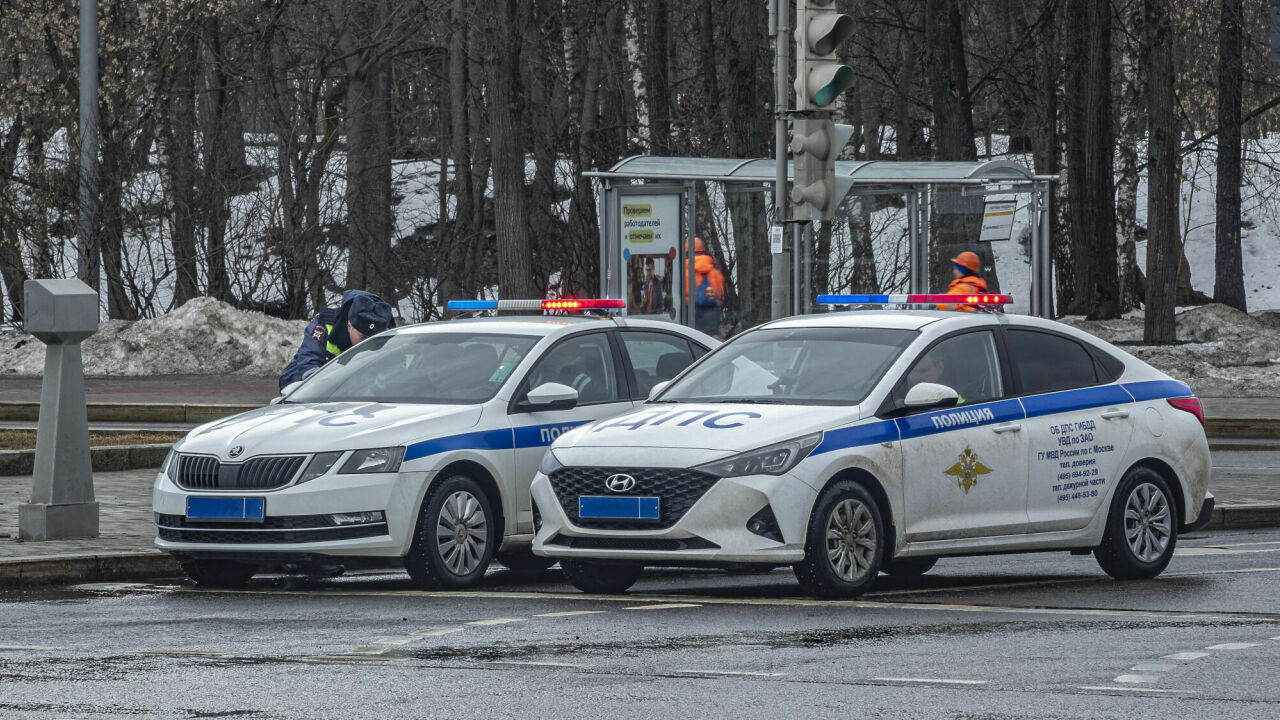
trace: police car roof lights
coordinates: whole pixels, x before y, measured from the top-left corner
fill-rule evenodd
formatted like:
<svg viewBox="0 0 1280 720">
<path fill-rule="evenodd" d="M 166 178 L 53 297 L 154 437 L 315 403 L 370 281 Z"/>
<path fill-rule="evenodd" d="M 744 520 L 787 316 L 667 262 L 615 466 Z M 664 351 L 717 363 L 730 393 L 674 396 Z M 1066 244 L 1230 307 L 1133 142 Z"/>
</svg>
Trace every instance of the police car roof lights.
<svg viewBox="0 0 1280 720">
<path fill-rule="evenodd" d="M 446 306 L 446 310 L 458 312 L 496 311 L 532 311 L 536 310 L 551 311 L 556 313 L 581 312 L 624 309 L 627 301 L 621 299 L 587 298 L 543 300 L 532 299 L 524 300 L 459 300 L 449 301 Z"/>
<path fill-rule="evenodd" d="M 1004 294 L 826 294 L 817 296 L 816 303 L 820 305 L 873 305 L 877 306 L 894 305 L 962 305 L 993 309 L 1013 302 L 1012 296 Z"/>
</svg>

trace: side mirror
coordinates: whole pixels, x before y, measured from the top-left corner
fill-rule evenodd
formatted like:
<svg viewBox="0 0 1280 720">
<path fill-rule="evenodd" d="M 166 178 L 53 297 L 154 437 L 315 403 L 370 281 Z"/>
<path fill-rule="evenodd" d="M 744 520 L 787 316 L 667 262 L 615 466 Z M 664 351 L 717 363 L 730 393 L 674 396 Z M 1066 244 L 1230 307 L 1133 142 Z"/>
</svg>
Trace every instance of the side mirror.
<svg viewBox="0 0 1280 720">
<path fill-rule="evenodd" d="M 559 410 L 570 409 L 576 406 L 579 396 L 578 390 L 559 383 L 548 382 L 540 385 L 528 392 L 524 399 L 518 404 L 521 409 L 533 411 L 542 410 Z"/>
<path fill-rule="evenodd" d="M 671 380 L 657 382 L 650 390 L 646 398 L 647 400 L 651 400 L 658 396 L 658 395 L 670 385 Z"/>
<path fill-rule="evenodd" d="M 949 386 L 933 383 L 920 383 L 910 388 L 904 399 L 904 407 L 912 409 L 920 409 L 954 407 L 959 402 L 959 395 L 957 391 Z"/>
<path fill-rule="evenodd" d="M 268 405 L 273 405 L 280 404 L 284 400 L 284 396 L 278 396 L 269 401 Z"/>
<path fill-rule="evenodd" d="M 295 381 L 287 385 L 281 389 L 280 398 L 277 400 L 282 400 L 293 392 L 305 382 L 305 379 Z M 274 405 L 277 401 L 273 401 Z"/>
</svg>

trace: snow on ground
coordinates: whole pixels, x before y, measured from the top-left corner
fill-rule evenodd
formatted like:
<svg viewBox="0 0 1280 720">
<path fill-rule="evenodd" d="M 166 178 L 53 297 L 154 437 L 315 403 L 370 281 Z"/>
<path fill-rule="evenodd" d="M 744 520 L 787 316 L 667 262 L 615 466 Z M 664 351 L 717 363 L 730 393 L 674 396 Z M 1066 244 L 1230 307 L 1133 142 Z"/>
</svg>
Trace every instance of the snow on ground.
<svg viewBox="0 0 1280 720">
<path fill-rule="evenodd" d="M 132 376 L 186 374 L 237 374 L 261 376 L 277 376 L 291 358 L 301 340 L 306 323 L 302 321 L 287 321 L 250 311 L 241 311 L 214 298 L 195 298 L 167 315 L 135 322 L 116 320 L 105 322 L 96 334 L 85 341 L 82 347 L 86 374 Z M 44 344 L 20 331 L 0 332 L 0 372 L 21 375 L 43 375 Z"/>
</svg>

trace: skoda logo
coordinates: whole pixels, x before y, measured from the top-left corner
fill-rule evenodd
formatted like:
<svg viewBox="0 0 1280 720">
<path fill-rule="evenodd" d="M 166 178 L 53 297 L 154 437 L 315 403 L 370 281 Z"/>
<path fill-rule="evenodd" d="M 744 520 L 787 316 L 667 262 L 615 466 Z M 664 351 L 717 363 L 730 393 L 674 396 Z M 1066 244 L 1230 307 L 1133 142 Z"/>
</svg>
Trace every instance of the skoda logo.
<svg viewBox="0 0 1280 720">
<path fill-rule="evenodd" d="M 635 478 L 626 474 L 615 474 L 606 478 L 604 482 L 607 489 L 612 492 L 619 493 L 624 493 L 633 489 L 636 484 Z"/>
<path fill-rule="evenodd" d="M 237 458 L 242 454 L 244 450 L 243 446 L 238 445 L 233 447 L 229 450 L 229 457 L 233 458 Z"/>
</svg>

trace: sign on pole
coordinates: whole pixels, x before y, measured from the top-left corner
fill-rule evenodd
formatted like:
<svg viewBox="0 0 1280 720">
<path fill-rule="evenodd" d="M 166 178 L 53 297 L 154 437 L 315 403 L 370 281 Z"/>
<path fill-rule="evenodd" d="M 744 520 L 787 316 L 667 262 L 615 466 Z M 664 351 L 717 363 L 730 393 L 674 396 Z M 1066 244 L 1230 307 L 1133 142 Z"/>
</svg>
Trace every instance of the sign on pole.
<svg viewBox="0 0 1280 720">
<path fill-rule="evenodd" d="M 1003 241 L 1010 240 L 1016 207 L 1016 200 L 997 200 L 986 202 L 984 206 L 983 222 L 979 239 L 980 242 Z"/>
</svg>

